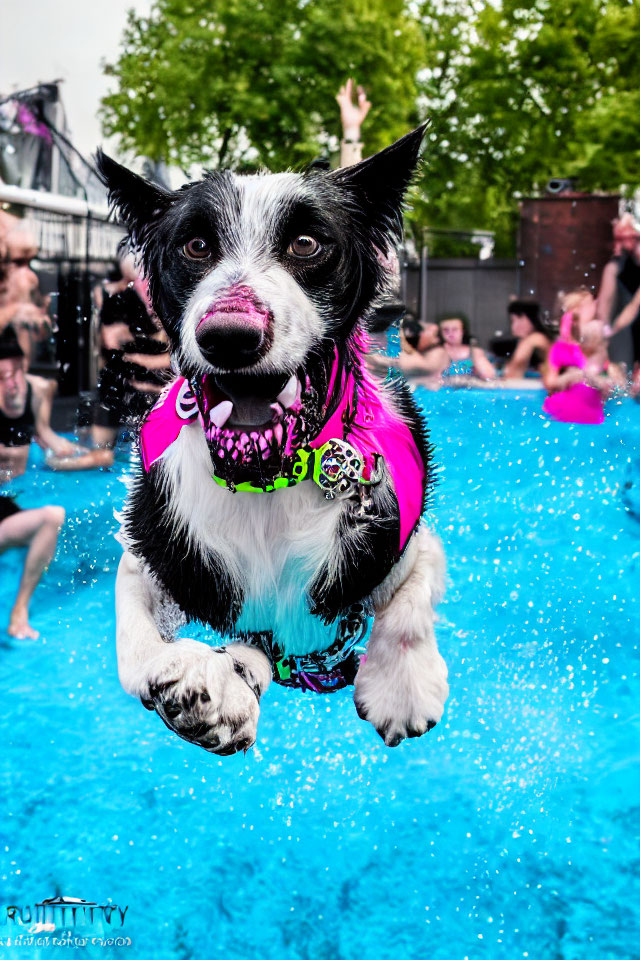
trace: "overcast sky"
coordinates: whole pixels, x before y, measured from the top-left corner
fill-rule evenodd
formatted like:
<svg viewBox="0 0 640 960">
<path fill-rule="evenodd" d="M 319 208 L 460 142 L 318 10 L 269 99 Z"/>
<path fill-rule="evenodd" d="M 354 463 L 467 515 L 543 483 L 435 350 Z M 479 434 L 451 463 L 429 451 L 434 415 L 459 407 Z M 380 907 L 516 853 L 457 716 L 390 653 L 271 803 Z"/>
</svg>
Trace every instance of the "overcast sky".
<svg viewBox="0 0 640 960">
<path fill-rule="evenodd" d="M 73 142 L 84 154 L 91 154 L 103 140 L 96 115 L 101 96 L 107 91 L 107 79 L 103 76 L 100 65 L 102 60 L 113 61 L 117 55 L 128 9 L 132 7 L 140 14 L 148 13 L 152 0 L 0 0 L 0 97 L 14 90 L 29 87 L 38 82 L 64 78 L 61 90 Z"/>
</svg>

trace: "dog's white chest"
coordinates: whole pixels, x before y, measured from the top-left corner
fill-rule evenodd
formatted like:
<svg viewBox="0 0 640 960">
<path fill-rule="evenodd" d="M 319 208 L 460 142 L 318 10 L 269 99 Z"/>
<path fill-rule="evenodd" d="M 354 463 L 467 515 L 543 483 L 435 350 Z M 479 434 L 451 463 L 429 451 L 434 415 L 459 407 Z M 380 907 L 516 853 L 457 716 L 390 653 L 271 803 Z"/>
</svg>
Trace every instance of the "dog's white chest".
<svg viewBox="0 0 640 960">
<path fill-rule="evenodd" d="M 273 630 L 274 638 L 284 653 L 304 654 L 327 648 L 335 638 L 336 626 L 326 627 L 319 618 L 310 615 L 307 600 L 307 589 L 317 573 L 328 564 L 329 577 L 342 504 L 338 501 L 328 501 L 311 481 L 270 493 L 232 493 L 211 480 L 211 466 L 205 439 L 198 424 L 183 428 L 179 437 L 162 461 L 170 493 L 169 501 L 173 520 L 185 530 L 193 544 L 204 557 L 215 554 L 230 578 L 240 587 L 244 601 L 236 626 L 237 632 Z"/>
</svg>

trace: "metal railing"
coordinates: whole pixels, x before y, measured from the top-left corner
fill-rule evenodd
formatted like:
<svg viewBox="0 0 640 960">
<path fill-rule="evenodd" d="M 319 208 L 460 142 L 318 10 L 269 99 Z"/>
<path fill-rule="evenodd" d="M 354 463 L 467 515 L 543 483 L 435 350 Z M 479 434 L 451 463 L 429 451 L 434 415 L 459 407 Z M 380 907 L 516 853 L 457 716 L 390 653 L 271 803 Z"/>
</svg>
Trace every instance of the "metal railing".
<svg viewBox="0 0 640 960">
<path fill-rule="evenodd" d="M 126 232 L 121 226 L 109 220 L 108 207 L 90 204 L 80 199 L 27 189 L 0 183 L 0 203 L 10 205 L 10 209 L 20 217 L 23 225 L 33 237 L 39 251 L 32 261 L 32 267 L 38 276 L 42 294 L 51 297 L 50 313 L 53 332 L 48 339 L 37 344 L 32 367 L 34 371 L 58 379 L 60 395 L 75 395 L 95 387 L 97 363 L 96 342 L 96 321 L 93 290 L 103 279 L 116 257 L 119 245 Z"/>
</svg>

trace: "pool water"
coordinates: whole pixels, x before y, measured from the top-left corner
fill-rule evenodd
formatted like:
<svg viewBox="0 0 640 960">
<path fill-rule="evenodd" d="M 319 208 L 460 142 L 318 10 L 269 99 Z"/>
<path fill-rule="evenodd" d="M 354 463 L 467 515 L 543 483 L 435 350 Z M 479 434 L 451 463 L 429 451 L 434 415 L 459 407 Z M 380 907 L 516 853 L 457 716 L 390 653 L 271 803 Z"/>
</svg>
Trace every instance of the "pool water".
<svg viewBox="0 0 640 960">
<path fill-rule="evenodd" d="M 271 687 L 264 698 L 257 746 L 246 755 L 218 759 L 178 739 L 118 686 L 114 638 L 114 578 L 119 555 L 113 513 L 125 497 L 126 447 L 114 471 L 60 476 L 47 471 L 35 449 L 27 476 L 14 482 L 23 507 L 62 502 L 69 514 L 55 562 L 36 592 L 33 622 L 43 636 L 37 643 L 3 638 L 0 644 L 4 696 L 1 807 L 3 917 L 6 904 L 33 905 L 56 894 L 129 907 L 122 927 L 102 921 L 70 931 L 87 938 L 86 946 L 53 945 L 51 938 L 65 939 L 64 927 L 18 947 L 7 944 L 20 928 L 0 925 L 1 956 L 50 957 L 62 949 L 89 957 L 117 956 L 177 960 L 199 957 L 274 960 L 460 960 L 479 957 L 577 960 L 638 957 L 638 850 L 640 782 L 638 687 L 640 407 L 629 400 L 609 405 L 606 423 L 598 428 L 552 423 L 541 416 L 542 393 L 430 392 L 417 389 L 436 448 L 440 477 L 428 518 L 445 543 L 450 581 L 437 628 L 440 648 L 449 665 L 451 693 L 443 720 L 429 735 L 389 751 L 371 727 L 358 719 L 348 690 L 325 698 Z M 0 590 L 4 611 L 17 586 L 17 557 L 0 556 Z M 116 935 L 127 939 L 124 946 L 101 946 Z"/>
</svg>

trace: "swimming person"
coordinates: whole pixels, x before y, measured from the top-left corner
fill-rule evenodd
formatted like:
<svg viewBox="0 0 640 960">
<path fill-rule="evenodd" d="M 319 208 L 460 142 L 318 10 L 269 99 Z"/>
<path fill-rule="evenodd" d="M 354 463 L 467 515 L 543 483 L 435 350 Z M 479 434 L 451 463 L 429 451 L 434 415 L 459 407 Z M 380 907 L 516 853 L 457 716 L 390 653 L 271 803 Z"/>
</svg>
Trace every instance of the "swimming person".
<svg viewBox="0 0 640 960">
<path fill-rule="evenodd" d="M 460 383 L 472 377 L 487 380 L 495 379 L 496 373 L 495 369 L 481 348 L 472 344 L 467 319 L 463 313 L 455 313 L 442 316 L 437 320 L 443 345 L 438 356 L 440 367 L 439 373 L 444 384 Z"/>
<path fill-rule="evenodd" d="M 400 329 L 400 340 L 403 352 L 410 355 L 414 352 L 424 356 L 433 348 L 442 346 L 438 324 L 432 321 L 418 321 L 408 310 L 402 321 Z"/>
<path fill-rule="evenodd" d="M 438 320 L 436 324 L 427 322 L 422 324 L 417 348 L 413 348 L 405 336 L 401 335 L 402 351 L 398 357 L 391 358 L 373 354 L 368 357 L 367 362 L 377 372 L 383 372 L 385 367 L 392 367 L 401 371 L 404 375 L 418 380 L 418 384 L 436 389 L 442 385 L 453 386 L 467 385 L 473 379 L 490 380 L 495 378 L 495 369 L 482 349 L 472 344 L 466 317 L 460 313 L 446 315 Z"/>
<path fill-rule="evenodd" d="M 538 302 L 515 300 L 508 304 L 508 312 L 512 336 L 515 342 L 512 353 L 505 365 L 502 376 L 503 380 L 524 378 L 529 371 L 538 372 L 546 361 L 551 345 L 551 340 L 540 319 L 540 308 Z"/>
<path fill-rule="evenodd" d="M 400 326 L 400 338 L 401 352 L 394 358 L 383 354 L 372 352 L 367 355 L 367 363 L 377 374 L 385 374 L 389 368 L 396 369 L 421 385 L 435 388 L 439 386 L 440 357 L 442 345 L 438 325 L 433 322 L 425 321 L 419 322 L 408 311 Z"/>
<path fill-rule="evenodd" d="M 598 424 L 604 422 L 604 403 L 616 386 L 621 386 L 624 382 L 617 368 L 609 362 L 603 324 L 595 319 L 597 304 L 590 291 L 575 291 L 564 298 L 563 304 L 566 308 L 561 320 L 559 338 L 551 347 L 543 380 L 549 395 L 544 402 L 543 410 L 556 420 L 564 422 Z"/>
<path fill-rule="evenodd" d="M 61 455 L 73 453 L 75 446 L 53 432 L 49 424 L 51 405 L 51 393 L 47 382 L 38 377 L 27 376 L 24 371 L 24 354 L 12 330 L 0 336 L 0 483 L 25 473 L 31 440 L 35 439 L 42 446 L 52 449 Z M 9 616 L 8 633 L 19 639 L 37 639 L 39 635 L 29 624 L 29 604 L 34 591 L 41 577 L 54 555 L 59 531 L 65 519 L 65 510 L 60 506 L 50 505 L 35 509 L 21 509 L 13 497 L 0 493 L 0 553 L 14 547 L 26 546 L 28 550 L 17 595 Z"/>
</svg>

